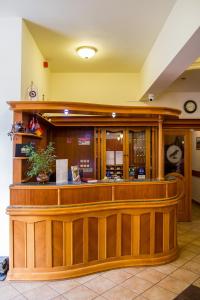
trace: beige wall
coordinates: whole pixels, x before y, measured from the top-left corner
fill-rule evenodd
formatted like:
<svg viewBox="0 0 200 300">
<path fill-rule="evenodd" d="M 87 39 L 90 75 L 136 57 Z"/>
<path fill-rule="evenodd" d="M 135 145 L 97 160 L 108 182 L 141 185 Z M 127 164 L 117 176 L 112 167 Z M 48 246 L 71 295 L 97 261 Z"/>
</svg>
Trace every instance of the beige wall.
<svg viewBox="0 0 200 300">
<path fill-rule="evenodd" d="M 200 114 L 200 92 L 167 92 L 165 93 L 154 101 L 150 103 L 147 104 L 153 106 L 169 107 L 179 109 L 182 111 L 180 118 L 189 119 L 195 118 L 199 118 Z M 197 104 L 197 109 L 195 113 L 189 114 L 185 112 L 184 111 L 183 106 L 185 101 L 189 100 L 190 99 L 195 100 Z"/>
<path fill-rule="evenodd" d="M 128 100 L 132 100 L 136 99 L 136 92 L 138 84 L 138 75 L 129 73 L 51 73 L 50 78 L 50 100 L 63 100 L 85 102 L 89 102 L 109 104 L 115 104 L 126 105 Z"/>
<path fill-rule="evenodd" d="M 32 36 L 27 28 L 26 24 L 23 21 L 22 28 L 22 71 L 21 94 L 21 99 L 28 99 L 27 92 L 29 86 L 30 86 L 32 80 L 34 84 L 38 91 L 38 99 L 42 99 L 42 95 L 44 94 L 47 100 L 49 96 L 48 91 L 49 69 L 43 68 L 43 63 L 44 59 L 34 40 Z"/>
<path fill-rule="evenodd" d="M 0 38 L 1 42 L 0 49 L 0 129 L 0 171 L 0 245 L 0 256 L 7 255 L 9 254 L 8 247 L 9 232 L 8 217 L 5 212 L 6 208 L 9 204 L 9 186 L 12 182 L 12 143 L 10 139 L 7 135 L 8 131 L 11 129 L 12 119 L 12 114 L 8 107 L 6 101 L 14 99 L 19 101 L 20 97 L 21 75 L 21 32 L 22 20 L 19 18 L 0 18 Z"/>
</svg>

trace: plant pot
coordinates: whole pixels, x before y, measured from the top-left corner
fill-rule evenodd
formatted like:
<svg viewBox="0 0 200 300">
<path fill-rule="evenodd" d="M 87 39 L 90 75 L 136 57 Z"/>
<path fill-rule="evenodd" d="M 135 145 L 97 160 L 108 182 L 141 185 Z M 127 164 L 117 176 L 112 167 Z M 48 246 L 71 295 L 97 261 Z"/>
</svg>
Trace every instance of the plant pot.
<svg viewBox="0 0 200 300">
<path fill-rule="evenodd" d="M 49 180 L 49 176 L 48 175 L 44 173 L 42 173 L 38 174 L 38 176 L 36 178 L 37 182 L 42 183 L 48 182 Z"/>
</svg>

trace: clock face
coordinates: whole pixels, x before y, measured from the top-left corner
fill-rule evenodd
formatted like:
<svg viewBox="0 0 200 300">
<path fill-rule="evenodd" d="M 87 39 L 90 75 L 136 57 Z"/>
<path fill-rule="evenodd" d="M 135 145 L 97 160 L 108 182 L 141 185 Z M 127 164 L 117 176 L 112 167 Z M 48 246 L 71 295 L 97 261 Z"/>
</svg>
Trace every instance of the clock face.
<svg viewBox="0 0 200 300">
<path fill-rule="evenodd" d="M 188 113 L 194 113 L 196 111 L 197 107 L 197 105 L 195 101 L 193 100 L 187 100 L 184 104 L 184 110 Z"/>
<path fill-rule="evenodd" d="M 167 158 L 169 162 L 175 164 L 179 162 L 180 162 L 180 161 L 182 157 L 182 151 L 180 147 L 176 145 L 172 145 L 168 147 L 166 154 Z"/>
</svg>

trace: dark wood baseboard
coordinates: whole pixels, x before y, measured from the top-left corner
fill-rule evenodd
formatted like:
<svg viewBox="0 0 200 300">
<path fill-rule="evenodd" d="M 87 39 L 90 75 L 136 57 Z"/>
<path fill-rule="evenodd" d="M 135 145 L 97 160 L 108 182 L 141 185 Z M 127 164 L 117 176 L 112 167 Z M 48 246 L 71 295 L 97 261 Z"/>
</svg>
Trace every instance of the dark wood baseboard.
<svg viewBox="0 0 200 300">
<path fill-rule="evenodd" d="M 199 177 L 200 177 L 200 171 L 194 170 L 192 170 L 192 176 Z"/>
</svg>

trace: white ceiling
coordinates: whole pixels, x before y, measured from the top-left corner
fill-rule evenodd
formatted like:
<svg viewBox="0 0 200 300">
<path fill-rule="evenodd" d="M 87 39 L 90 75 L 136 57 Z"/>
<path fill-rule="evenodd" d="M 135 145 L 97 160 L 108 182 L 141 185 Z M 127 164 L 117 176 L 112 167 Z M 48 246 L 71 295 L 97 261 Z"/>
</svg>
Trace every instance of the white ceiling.
<svg viewBox="0 0 200 300">
<path fill-rule="evenodd" d="M 141 68 L 152 46 L 174 5 L 177 0 L 83 0 L 11 0 L 0 0 L 0 17 L 18 16 L 27 20 L 27 24 L 45 59 L 49 60 L 49 66 L 52 72 L 138 72 Z M 98 50 L 97 55 L 89 61 L 81 60 L 75 53 L 76 48 L 85 44 L 95 46 Z"/>
</svg>

